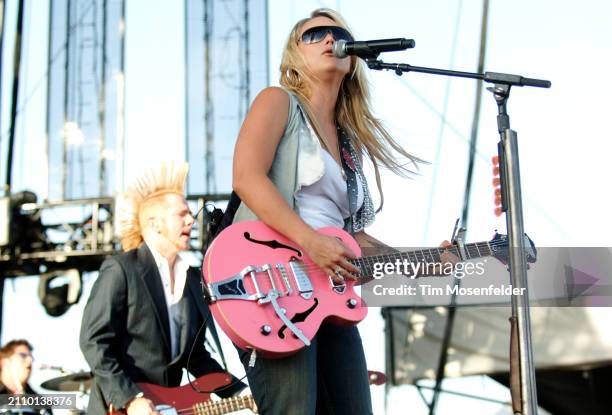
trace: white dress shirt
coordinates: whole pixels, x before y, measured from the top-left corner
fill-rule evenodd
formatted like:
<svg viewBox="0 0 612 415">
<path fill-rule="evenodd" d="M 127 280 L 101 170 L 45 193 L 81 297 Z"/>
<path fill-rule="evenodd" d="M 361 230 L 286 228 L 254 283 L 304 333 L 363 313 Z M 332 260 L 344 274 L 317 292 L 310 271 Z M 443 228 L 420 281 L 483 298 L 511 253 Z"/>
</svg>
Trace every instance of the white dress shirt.
<svg viewBox="0 0 612 415">
<path fill-rule="evenodd" d="M 171 290 L 170 271 L 168 261 L 152 247 L 148 246 L 154 258 L 160 274 L 168 311 L 171 346 L 171 357 L 174 358 L 178 355 L 181 329 L 183 324 L 181 311 L 179 303 L 182 298 L 189 266 L 178 254 L 174 266 L 174 291 Z"/>
</svg>

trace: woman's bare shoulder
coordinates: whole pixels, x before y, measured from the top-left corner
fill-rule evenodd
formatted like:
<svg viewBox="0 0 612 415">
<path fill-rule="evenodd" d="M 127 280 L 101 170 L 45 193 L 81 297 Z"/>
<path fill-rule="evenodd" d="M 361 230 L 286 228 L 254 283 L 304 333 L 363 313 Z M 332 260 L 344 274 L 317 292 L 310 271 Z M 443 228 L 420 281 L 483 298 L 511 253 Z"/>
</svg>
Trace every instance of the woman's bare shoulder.
<svg viewBox="0 0 612 415">
<path fill-rule="evenodd" d="M 281 105 L 287 107 L 289 100 L 289 96 L 288 92 L 283 89 L 279 87 L 267 87 L 260 92 L 254 101 L 253 106 L 258 105 L 264 105 L 268 106 L 270 105 L 277 106 Z"/>
</svg>

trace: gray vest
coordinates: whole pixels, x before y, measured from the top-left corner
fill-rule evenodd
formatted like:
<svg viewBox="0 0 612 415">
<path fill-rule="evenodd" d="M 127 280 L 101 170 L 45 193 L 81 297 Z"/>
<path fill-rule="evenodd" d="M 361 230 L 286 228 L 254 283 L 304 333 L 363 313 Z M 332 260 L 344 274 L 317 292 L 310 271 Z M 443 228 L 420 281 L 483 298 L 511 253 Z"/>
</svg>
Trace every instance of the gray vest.
<svg viewBox="0 0 612 415">
<path fill-rule="evenodd" d="M 297 211 L 295 196 L 302 186 L 308 186 L 319 180 L 324 175 L 324 164 L 321 154 L 322 148 L 319 140 L 310 133 L 307 120 L 306 113 L 298 99 L 294 94 L 287 92 L 290 98 L 287 124 L 282 137 L 277 147 L 274 159 L 268 175 L 284 199 L 293 210 Z M 359 158 L 355 153 L 353 146 L 349 145 L 351 158 L 355 167 L 355 173 L 362 186 L 364 193 L 364 201 L 362 207 L 352 215 L 352 225 L 354 233 L 359 231 L 373 222 L 375 214 L 372 201 L 362 169 Z M 234 218 L 234 222 L 249 220 L 258 220 L 257 216 L 242 202 Z"/>
</svg>

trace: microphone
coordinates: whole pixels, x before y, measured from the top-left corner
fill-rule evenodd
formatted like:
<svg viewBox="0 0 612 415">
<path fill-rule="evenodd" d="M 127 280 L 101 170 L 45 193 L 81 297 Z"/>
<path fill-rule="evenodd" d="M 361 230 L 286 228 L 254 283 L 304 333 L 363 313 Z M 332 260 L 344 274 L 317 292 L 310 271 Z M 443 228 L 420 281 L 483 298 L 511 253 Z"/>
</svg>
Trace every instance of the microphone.
<svg viewBox="0 0 612 415">
<path fill-rule="evenodd" d="M 376 58 L 381 52 L 386 52 L 399 51 L 415 47 L 415 42 L 413 39 L 397 38 L 385 39 L 365 41 L 348 41 L 340 39 L 340 40 L 334 42 L 332 49 L 335 56 L 341 59 L 350 55 L 354 55 L 364 59 Z"/>
</svg>

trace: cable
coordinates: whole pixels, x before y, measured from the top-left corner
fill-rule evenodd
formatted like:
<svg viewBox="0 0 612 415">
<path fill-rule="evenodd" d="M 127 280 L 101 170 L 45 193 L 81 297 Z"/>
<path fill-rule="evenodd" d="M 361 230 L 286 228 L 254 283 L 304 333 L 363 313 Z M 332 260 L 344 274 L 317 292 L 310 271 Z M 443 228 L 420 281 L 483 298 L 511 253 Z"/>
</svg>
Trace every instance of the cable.
<svg viewBox="0 0 612 415">
<path fill-rule="evenodd" d="M 209 391 L 203 391 L 197 388 L 195 384 L 192 381 L 189 370 L 190 362 L 195 346 L 202 330 L 205 326 L 209 319 L 212 313 L 209 312 L 202 324 L 198 330 L 192 344 L 188 357 L 186 366 L 187 368 L 187 378 L 190 385 L 193 390 L 198 393 L 202 394 L 206 394 L 217 393 L 224 390 L 228 389 L 242 382 L 248 375 L 250 371 L 245 373 L 243 377 L 225 386 Z M 255 353 L 255 349 L 253 349 L 251 357 Z M 230 372 L 226 372 L 231 376 L 232 376 Z"/>
</svg>

